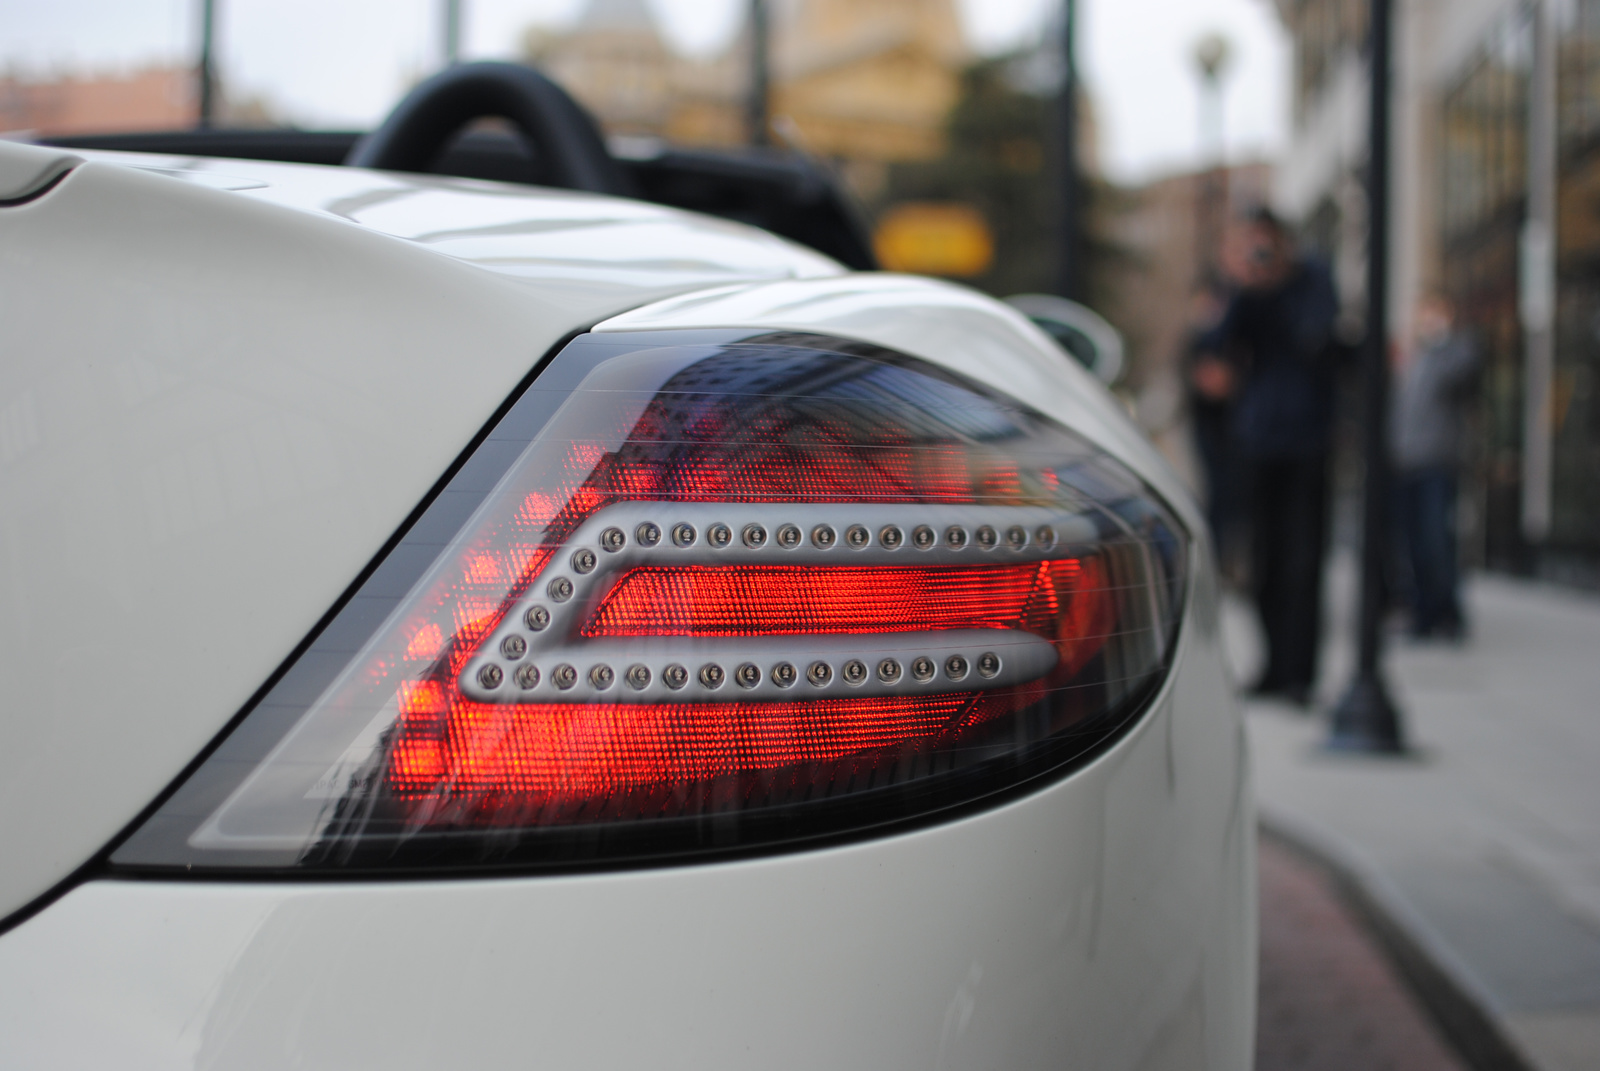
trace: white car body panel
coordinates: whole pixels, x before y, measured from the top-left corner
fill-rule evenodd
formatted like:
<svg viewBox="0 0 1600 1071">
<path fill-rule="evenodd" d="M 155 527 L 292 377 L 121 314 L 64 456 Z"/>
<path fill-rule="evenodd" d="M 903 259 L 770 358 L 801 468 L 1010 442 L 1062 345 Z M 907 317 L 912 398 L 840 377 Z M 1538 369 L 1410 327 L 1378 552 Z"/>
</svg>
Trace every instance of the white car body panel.
<svg viewBox="0 0 1600 1071">
<path fill-rule="evenodd" d="M 83 158 L 152 173 L 210 189 L 234 192 L 244 199 L 357 226 L 502 274 L 536 281 L 546 302 L 571 294 L 573 314 L 586 312 L 594 291 L 674 292 L 739 279 L 806 278 L 841 274 L 843 269 L 829 258 L 759 229 L 637 201 L 576 192 L 434 176 L 244 160 L 212 160 L 150 154 L 81 152 Z"/>
<path fill-rule="evenodd" d="M 0 209 L 0 548 L 0 674 L 10 715 L 0 719 L 0 918 L 45 892 L 97 852 L 178 775 L 310 631 L 544 353 L 563 336 L 624 309 L 707 283 L 840 271 L 832 262 L 759 231 L 616 199 L 325 168 L 219 161 L 166 175 L 105 162 L 122 156 L 95 153 L 39 201 Z M 182 160 L 130 155 L 137 164 L 178 168 Z M 0 153 L 32 155 L 42 151 L 1 144 Z M 681 272 L 658 263 L 674 247 Z"/>
<path fill-rule="evenodd" d="M 0 917 L 31 902 L 93 856 L 163 790 L 281 665 L 549 347 L 571 332 L 743 327 L 816 331 L 878 343 L 927 359 L 1012 394 L 1099 442 L 1169 498 L 1193 533 L 1191 588 L 1171 675 L 1139 726 L 1081 771 L 957 820 L 827 848 L 689 866 L 485 880 L 246 882 L 87 880 L 0 935 L 0 1062 L 8 1068 L 432 1068 L 476 1065 L 724 1067 L 1247 1069 L 1251 1062 L 1255 981 L 1253 826 L 1241 726 L 1218 646 L 1214 582 L 1199 512 L 1105 390 L 1013 310 L 960 287 L 905 277 L 846 275 L 831 261 L 757 231 L 635 203 L 582 195 L 333 168 L 86 153 L 87 161 L 38 202 L 0 209 L 0 677 L 8 686 L 0 721 Z"/>
<path fill-rule="evenodd" d="M 381 1068 L 398 1071 L 477 1066 L 617 1067 L 940 1068 L 1247 1069 L 1253 1048 L 1254 940 L 1253 810 L 1243 780 L 1243 737 L 1218 654 L 1213 593 L 1200 590 L 1192 600 L 1175 674 L 1138 729 L 1090 767 L 1017 801 L 955 822 L 836 848 L 718 864 L 561 877 L 393 883 L 231 883 L 89 882 L 0 940 L 0 1028 L 11 1068 Z"/>
</svg>

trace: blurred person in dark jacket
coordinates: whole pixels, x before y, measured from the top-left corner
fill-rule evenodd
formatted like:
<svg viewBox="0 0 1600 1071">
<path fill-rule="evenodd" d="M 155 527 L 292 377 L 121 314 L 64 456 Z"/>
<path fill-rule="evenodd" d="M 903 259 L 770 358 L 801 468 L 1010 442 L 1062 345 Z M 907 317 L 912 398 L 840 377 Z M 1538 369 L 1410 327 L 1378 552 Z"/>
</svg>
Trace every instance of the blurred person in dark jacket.
<svg viewBox="0 0 1600 1071">
<path fill-rule="evenodd" d="M 1285 225 L 1269 211 L 1257 210 L 1236 227 L 1224 252 L 1224 264 L 1239 287 L 1206 347 L 1231 362 L 1236 380 L 1231 390 L 1233 443 L 1247 473 L 1252 545 L 1252 587 L 1267 646 L 1267 664 L 1252 693 L 1284 697 L 1302 706 L 1309 702 L 1315 678 L 1320 633 L 1322 569 L 1326 544 L 1328 485 L 1335 385 L 1334 328 L 1339 307 L 1331 277 L 1324 264 L 1299 254 Z"/>
<path fill-rule="evenodd" d="M 1246 571 L 1242 563 L 1244 537 L 1241 501 L 1244 485 L 1233 439 L 1233 396 L 1236 384 L 1235 368 L 1226 357 L 1207 348 L 1215 344 L 1216 329 L 1226 309 L 1230 296 L 1219 280 L 1207 279 L 1198 284 L 1191 297 L 1189 327 L 1182 355 L 1189 409 L 1196 450 L 1204 472 L 1207 518 L 1219 567 L 1230 582 L 1241 583 Z"/>
<path fill-rule="evenodd" d="M 1465 409 L 1478 369 L 1479 353 L 1470 336 L 1456 328 L 1453 308 L 1445 298 L 1435 295 L 1423 300 L 1417 311 L 1415 346 L 1399 366 L 1390 418 L 1390 443 L 1394 466 L 1396 519 L 1409 577 L 1412 634 L 1419 638 L 1460 639 L 1465 628 L 1458 593 L 1458 559 L 1455 515 L 1464 435 Z"/>
</svg>

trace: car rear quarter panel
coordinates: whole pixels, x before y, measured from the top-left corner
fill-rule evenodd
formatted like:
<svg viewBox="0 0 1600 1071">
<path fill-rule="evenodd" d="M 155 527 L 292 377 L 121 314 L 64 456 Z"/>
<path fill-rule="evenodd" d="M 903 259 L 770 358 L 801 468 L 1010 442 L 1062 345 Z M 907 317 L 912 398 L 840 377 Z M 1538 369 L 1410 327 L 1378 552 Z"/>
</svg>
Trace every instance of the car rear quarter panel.
<svg viewBox="0 0 1600 1071">
<path fill-rule="evenodd" d="M 0 920 L 45 892 L 95 854 L 163 790 L 274 672 L 549 348 L 568 332 L 675 291 L 786 270 L 781 242 L 721 227 L 715 271 L 603 270 L 607 242 L 626 260 L 642 225 L 692 241 L 692 218 L 643 206 L 612 211 L 566 196 L 563 236 L 586 217 L 589 267 L 560 274 L 542 233 L 514 212 L 538 213 L 540 199 L 426 187 L 413 198 L 394 176 L 366 176 L 383 203 L 360 199 L 361 173 L 282 166 L 244 193 L 91 160 L 38 200 L 0 210 L 0 745 Z M 485 232 L 474 248 L 498 269 L 464 258 L 478 223 Z M 817 272 L 822 258 L 794 255 L 788 268 Z M 416 238 L 403 240 L 372 228 L 379 222 Z M 383 216 L 370 227 L 352 220 L 363 211 Z M 312 209 L 332 199 L 347 215 Z"/>
<path fill-rule="evenodd" d="M 657 1066 L 1247 1068 L 1253 1035 L 1254 913 L 1253 831 L 1240 726 L 1218 647 L 1212 574 L 1201 538 L 1174 674 L 1138 728 L 1089 767 L 1024 797 L 953 822 L 841 847 L 710 865 L 557 877 L 358 883 L 86 882 L 0 938 L 0 1033 L 8 1066 L 432 1068 L 480 1063 L 577 1067 Z M 537 286 L 426 252 L 394 253 L 393 239 L 262 204 L 244 212 L 164 177 L 102 177 L 90 165 L 53 193 L 72 221 L 0 213 L 0 311 L 22 357 L 0 368 L 0 409 L 34 431 L 0 465 L 7 607 L 0 610 L 0 676 L 18 682 L 0 715 L 0 842 L 27 866 L 0 870 L 0 910 L 27 900 L 100 847 L 177 773 L 300 640 L 542 352 L 567 330 L 661 295 L 540 298 Z M 1101 388 L 1020 317 L 961 287 L 875 276 L 737 285 L 661 301 L 602 323 L 600 330 L 741 326 L 830 332 L 904 350 L 997 386 L 1103 443 L 1170 498 L 1193 530 L 1202 526 L 1186 494 Z"/>
<path fill-rule="evenodd" d="M 1247 1069 L 1253 1042 L 1254 946 L 1253 828 L 1239 722 L 1219 656 L 1209 578 L 1201 575 L 1173 677 L 1138 730 L 1088 768 L 1026 797 L 946 825 L 835 848 L 719 864 L 573 876 L 487 880 L 300 884 L 98 881 L 80 887 L 0 940 L 0 1027 L 10 1067 L 383 1068 L 393 1071 L 459 1066 L 877 1068 Z"/>
</svg>

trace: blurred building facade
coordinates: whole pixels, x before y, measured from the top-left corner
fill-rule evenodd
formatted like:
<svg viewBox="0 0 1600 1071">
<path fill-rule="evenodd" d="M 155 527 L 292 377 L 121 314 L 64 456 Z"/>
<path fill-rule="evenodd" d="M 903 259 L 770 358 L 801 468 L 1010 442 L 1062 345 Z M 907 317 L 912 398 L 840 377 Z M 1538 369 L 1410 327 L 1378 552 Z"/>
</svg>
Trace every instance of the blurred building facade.
<svg viewBox="0 0 1600 1071">
<path fill-rule="evenodd" d="M 1600 580 L 1600 0 L 1395 0 L 1392 309 L 1395 342 L 1405 345 L 1417 300 L 1432 290 L 1449 295 L 1485 350 L 1485 367 L 1476 400 L 1470 477 L 1463 489 L 1468 556 L 1490 567 L 1593 582 Z M 1364 301 L 1366 120 L 1368 75 L 1365 53 L 1367 0 L 1276 0 L 1294 44 L 1293 136 L 1276 185 L 1275 201 L 1333 261 L 1347 308 L 1355 320 Z M 1552 235 L 1543 240 L 1538 197 L 1529 197 L 1546 181 L 1554 188 Z M 1540 118 L 1542 71 L 1554 79 L 1547 103 L 1552 136 L 1530 138 Z M 1547 407 L 1527 401 L 1544 396 L 1540 337 L 1554 337 Z"/>
<path fill-rule="evenodd" d="M 663 135 L 669 126 L 681 78 L 681 60 L 672 52 L 644 0 L 590 0 L 577 22 L 566 32 L 529 31 L 524 41 L 525 55 L 581 101 L 614 135 Z"/>
<path fill-rule="evenodd" d="M 771 17 L 771 113 L 778 137 L 816 155 L 838 161 L 857 188 L 870 197 L 882 184 L 886 166 L 899 161 L 935 159 L 944 149 L 944 122 L 960 90 L 960 73 L 970 57 L 953 0 L 775 0 Z M 644 0 L 590 0 L 574 25 L 559 32 L 534 30 L 526 37 L 525 54 L 591 110 L 610 133 L 658 136 L 683 144 L 735 145 L 747 142 L 745 108 L 751 73 L 749 26 L 745 26 L 722 53 L 706 58 L 686 58 L 672 51 Z"/>
<path fill-rule="evenodd" d="M 198 117 L 197 83 L 192 68 L 153 67 L 133 72 L 34 79 L 11 74 L 0 76 L 0 132 L 26 132 L 43 136 L 98 132 L 171 129 L 192 126 Z"/>
<path fill-rule="evenodd" d="M 1207 217 L 1237 215 L 1271 201 L 1274 168 L 1265 162 L 1251 162 L 1173 175 L 1124 191 L 1123 206 L 1101 223 L 1107 239 L 1127 255 L 1107 268 L 1108 310 L 1124 327 L 1136 380 L 1129 386 L 1146 387 L 1165 379 L 1178 380 L 1178 366 L 1190 329 L 1192 297 L 1205 280 L 1215 275 L 1217 251 L 1210 239 L 1214 233 Z"/>
<path fill-rule="evenodd" d="M 1217 277 L 1216 219 L 1224 220 L 1270 202 L 1275 167 L 1266 162 L 1243 162 L 1162 177 L 1139 187 L 1121 189 L 1094 221 L 1104 247 L 1114 255 L 1102 256 L 1096 278 L 1097 309 L 1123 332 L 1127 349 L 1127 370 L 1119 387 L 1135 399 L 1135 418 L 1192 488 L 1204 492 L 1190 424 L 1184 361 L 1199 319 L 1206 313 L 1201 291 Z"/>
</svg>

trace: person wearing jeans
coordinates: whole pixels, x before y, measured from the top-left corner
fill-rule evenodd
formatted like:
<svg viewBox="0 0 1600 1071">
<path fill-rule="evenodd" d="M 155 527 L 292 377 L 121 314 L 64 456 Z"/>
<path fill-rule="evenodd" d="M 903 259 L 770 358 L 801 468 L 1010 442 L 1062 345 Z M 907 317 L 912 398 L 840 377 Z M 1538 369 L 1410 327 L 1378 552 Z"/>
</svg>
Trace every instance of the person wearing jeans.
<svg viewBox="0 0 1600 1071">
<path fill-rule="evenodd" d="M 1432 296 L 1418 308 L 1416 345 L 1399 370 L 1391 418 L 1390 437 L 1394 468 L 1397 529 L 1404 548 L 1403 563 L 1410 575 L 1411 633 L 1418 638 L 1461 639 L 1465 623 L 1460 604 L 1456 534 L 1456 508 L 1466 405 L 1478 366 L 1478 351 L 1468 336 L 1455 327 L 1452 307 L 1443 297 Z"/>
</svg>

